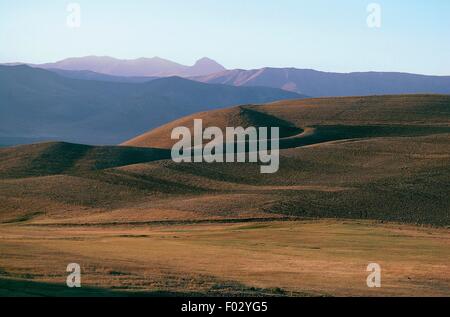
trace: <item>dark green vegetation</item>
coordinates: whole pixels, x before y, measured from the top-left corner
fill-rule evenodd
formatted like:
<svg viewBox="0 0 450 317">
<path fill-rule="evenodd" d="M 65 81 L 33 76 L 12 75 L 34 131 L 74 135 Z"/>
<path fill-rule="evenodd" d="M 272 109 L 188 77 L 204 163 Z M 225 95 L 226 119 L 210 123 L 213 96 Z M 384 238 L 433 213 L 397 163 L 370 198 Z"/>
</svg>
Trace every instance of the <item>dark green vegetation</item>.
<svg viewBox="0 0 450 317">
<path fill-rule="evenodd" d="M 221 85 L 205 84 L 176 77 L 163 78 L 143 83 L 129 83 L 106 81 L 73 79 L 64 77 L 49 71 L 23 66 L 0 66 L 0 144 L 8 144 L 29 143 L 44 140 L 65 141 L 77 143 L 98 144 L 117 144 L 149 129 L 194 112 L 221 108 L 237 104 L 254 103 L 263 103 L 277 100 L 300 98 L 298 94 L 277 89 L 260 87 L 236 87 Z"/>
</svg>

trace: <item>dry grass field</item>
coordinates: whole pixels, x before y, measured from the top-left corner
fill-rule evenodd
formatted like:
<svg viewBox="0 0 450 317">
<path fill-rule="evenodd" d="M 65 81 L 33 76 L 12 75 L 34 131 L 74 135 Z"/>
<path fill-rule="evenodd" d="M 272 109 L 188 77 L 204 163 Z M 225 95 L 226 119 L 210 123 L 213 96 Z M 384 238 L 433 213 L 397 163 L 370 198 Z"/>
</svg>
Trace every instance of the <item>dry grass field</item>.
<svg viewBox="0 0 450 317">
<path fill-rule="evenodd" d="M 314 99 L 281 102 L 259 106 L 244 106 L 194 115 L 147 133 L 117 147 L 96 147 L 63 143 L 45 143 L 0 149 L 0 295 L 78 295 L 63 287 L 68 262 L 81 263 L 83 271 L 83 294 L 96 296 L 204 294 L 277 295 L 288 296 L 405 295 L 450 296 L 449 266 L 450 258 L 450 96 L 413 95 Z M 170 160 L 170 130 L 177 125 L 191 126 L 194 118 L 204 118 L 204 125 L 229 126 L 280 126 L 281 132 L 280 171 L 274 174 L 261 174 L 258 164 L 187 163 L 177 164 Z M 383 270 L 382 289 L 367 289 L 367 263 L 380 263 Z"/>
<path fill-rule="evenodd" d="M 82 288 L 70 294 L 81 295 L 94 289 L 103 289 L 133 295 L 149 295 L 157 291 L 169 294 L 243 295 L 308 296 L 450 296 L 450 231 L 443 229 L 421 228 L 397 224 L 381 224 L 368 221 L 309 220 L 305 221 L 278 221 L 225 224 L 165 225 L 77 227 L 10 225 L 1 225 L 0 295 L 14 295 L 14 290 L 7 290 L 7 281 L 23 279 L 44 283 L 64 284 L 66 275 L 65 269 L 68 263 L 77 262 L 82 266 Z M 366 284 L 366 266 L 372 262 L 380 263 L 382 270 L 382 288 L 369 289 Z M 35 290 L 36 294 L 46 295 L 46 288 Z"/>
</svg>

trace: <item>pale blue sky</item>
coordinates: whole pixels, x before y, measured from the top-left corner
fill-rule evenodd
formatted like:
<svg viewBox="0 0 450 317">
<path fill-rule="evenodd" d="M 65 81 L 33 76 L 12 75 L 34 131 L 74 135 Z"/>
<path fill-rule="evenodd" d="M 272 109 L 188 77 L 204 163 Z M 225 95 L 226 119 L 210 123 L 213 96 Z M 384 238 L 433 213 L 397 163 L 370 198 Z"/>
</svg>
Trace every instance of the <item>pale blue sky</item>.
<svg viewBox="0 0 450 317">
<path fill-rule="evenodd" d="M 263 66 L 310 68 L 328 71 L 348 72 L 353 71 L 399 71 L 428 74 L 450 75 L 450 1 L 444 0 L 340 0 L 188 0 L 81 0 L 75 1 L 53 0 L 0 0 L 0 62 L 20 61 L 34 63 L 50 62 L 72 56 L 107 55 L 122 58 L 131 58 L 159 56 L 185 64 L 193 64 L 196 59 L 206 56 L 213 58 L 228 68 L 258 68 Z M 81 6 L 81 28 L 69 29 L 66 24 L 66 5 L 77 1 Z M 372 2 L 380 3 L 382 10 L 382 25 L 380 29 L 368 28 L 366 6 Z"/>
</svg>

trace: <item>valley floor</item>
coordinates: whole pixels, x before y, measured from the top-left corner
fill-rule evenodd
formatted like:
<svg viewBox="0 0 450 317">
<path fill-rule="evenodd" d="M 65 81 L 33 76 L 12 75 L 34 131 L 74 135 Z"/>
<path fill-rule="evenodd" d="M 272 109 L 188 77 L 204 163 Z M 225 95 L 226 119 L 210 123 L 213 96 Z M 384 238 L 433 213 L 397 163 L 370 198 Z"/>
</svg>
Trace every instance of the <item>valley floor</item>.
<svg viewBox="0 0 450 317">
<path fill-rule="evenodd" d="M 83 226 L 53 226 L 22 223 L 0 225 L 0 296 L 57 296 L 136 296 L 206 295 L 211 296 L 236 295 L 257 296 L 450 296 L 450 229 L 356 220 L 299 220 L 234 223 L 227 223 Z M 67 277 L 66 268 L 69 263 L 79 263 L 81 267 L 82 288 L 70 290 L 64 286 Z M 382 270 L 382 288 L 368 288 L 366 282 L 368 274 L 366 270 L 368 263 L 379 263 Z"/>
</svg>

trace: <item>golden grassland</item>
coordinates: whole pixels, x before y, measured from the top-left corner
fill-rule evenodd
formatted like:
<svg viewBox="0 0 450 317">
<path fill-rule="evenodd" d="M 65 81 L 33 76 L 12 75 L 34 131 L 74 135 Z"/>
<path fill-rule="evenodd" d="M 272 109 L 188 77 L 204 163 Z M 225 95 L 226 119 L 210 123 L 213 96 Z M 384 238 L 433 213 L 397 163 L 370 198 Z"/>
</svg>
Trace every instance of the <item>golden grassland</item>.
<svg viewBox="0 0 450 317">
<path fill-rule="evenodd" d="M 0 295 L 15 295 L 13 291 L 1 286 L 7 281 L 25 279 L 29 281 L 64 284 L 66 277 L 65 269 L 68 263 L 79 263 L 82 268 L 82 287 L 78 292 L 83 295 L 83 287 L 129 292 L 148 293 L 158 291 L 164 292 L 215 295 L 336 296 L 450 296 L 450 233 L 447 229 L 423 228 L 399 224 L 383 224 L 370 221 L 325 220 L 281 221 L 238 223 L 220 223 L 181 225 L 130 226 L 54 227 L 34 225 L 1 225 L 0 264 Z M 382 270 L 382 288 L 369 289 L 366 284 L 366 266 L 372 262 L 380 263 Z M 45 294 L 45 287 L 37 291 Z"/>
</svg>

